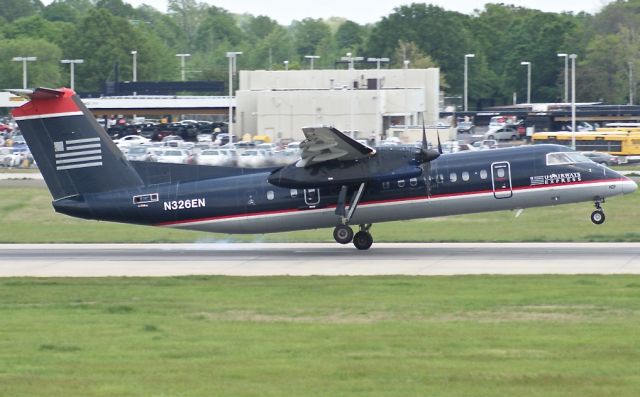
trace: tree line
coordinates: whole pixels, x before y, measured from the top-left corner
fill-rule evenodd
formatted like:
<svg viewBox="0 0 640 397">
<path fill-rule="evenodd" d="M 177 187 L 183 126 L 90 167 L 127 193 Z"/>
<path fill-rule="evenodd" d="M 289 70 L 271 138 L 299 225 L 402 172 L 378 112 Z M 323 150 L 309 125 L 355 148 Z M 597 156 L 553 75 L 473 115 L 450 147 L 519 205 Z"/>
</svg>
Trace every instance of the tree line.
<svg viewBox="0 0 640 397">
<path fill-rule="evenodd" d="M 180 79 L 180 60 L 174 54 L 190 53 L 187 63 L 187 80 L 227 80 L 227 51 L 243 51 L 236 62 L 240 69 L 263 69 L 282 70 L 286 59 L 289 69 L 309 68 L 306 55 L 321 56 L 313 62 L 316 68 L 347 67 L 336 62 L 348 52 L 362 57 L 388 57 L 391 61 L 383 67 L 401 67 L 406 59 L 415 68 L 438 66 L 442 72 L 441 86 L 446 96 L 461 97 L 463 90 L 464 54 L 476 54 L 469 61 L 469 109 L 490 105 L 510 104 L 515 93 L 520 103 L 526 99 L 527 68 L 519 64 L 524 60 L 532 63 L 532 102 L 555 102 L 564 100 L 564 61 L 557 53 L 577 54 L 576 93 L 578 101 L 599 101 L 615 104 L 629 103 L 631 96 L 635 97 L 640 53 L 640 0 L 617 0 L 605 6 L 597 13 L 553 13 L 502 4 L 488 4 L 470 14 L 449 11 L 437 6 L 419 3 L 399 7 L 376 23 L 363 25 L 342 18 L 320 19 L 308 18 L 283 26 L 267 16 L 231 13 L 224 9 L 192 0 L 169 0 L 168 12 L 164 13 L 145 5 L 135 8 L 121 0 L 56 0 L 45 7 L 39 0 L 0 0 L 0 87 L 13 88 L 22 86 L 22 64 L 10 61 L 13 57 L 36 56 L 39 60 L 29 63 L 29 86 L 60 86 L 69 84 L 68 65 L 59 64 L 62 58 L 84 59 L 84 63 L 76 67 L 76 87 L 77 91 L 98 92 L 104 81 L 114 81 L 114 63 L 120 64 L 121 80 L 130 80 L 132 75 L 132 50 L 137 51 L 137 73 L 139 81 L 167 81 Z M 363 62 L 357 68 L 373 68 L 376 64 Z"/>
</svg>

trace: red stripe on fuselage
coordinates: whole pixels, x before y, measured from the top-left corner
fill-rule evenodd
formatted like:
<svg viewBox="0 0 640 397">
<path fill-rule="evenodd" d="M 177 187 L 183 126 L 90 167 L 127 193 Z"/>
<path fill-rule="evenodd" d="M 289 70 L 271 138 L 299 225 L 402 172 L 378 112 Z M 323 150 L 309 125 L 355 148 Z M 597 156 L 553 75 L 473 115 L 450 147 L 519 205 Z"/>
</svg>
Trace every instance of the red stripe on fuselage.
<svg viewBox="0 0 640 397">
<path fill-rule="evenodd" d="M 154 226 L 166 226 L 193 223 L 237 218 L 250 217 L 288 213 L 313 211 L 313 209 L 301 209 L 295 208 L 293 209 L 288 209 L 236 214 L 213 217 L 202 218 L 174 221 L 170 221 L 154 224 Z M 429 196 L 419 196 L 391 199 L 366 201 L 359 204 L 359 206 L 378 204 L 418 201 L 420 200 L 453 197 L 468 196 L 472 195 L 494 193 L 493 189 L 467 192 L 442 194 Z M 616 179 L 608 179 L 588 181 L 562 183 L 558 184 L 541 185 L 516 187 L 511 190 L 516 191 L 520 191 L 531 190 L 554 187 L 560 187 L 574 185 L 584 185 L 608 182 L 622 182 L 627 179 L 618 178 Z M 328 205 L 317 209 L 334 209 L 337 205 Z"/>
<path fill-rule="evenodd" d="M 28 117 L 33 116 L 62 114 L 81 111 L 72 99 L 72 97 L 76 93 L 70 89 L 63 88 L 59 90 L 63 92 L 63 96 L 56 98 L 43 98 L 33 97 L 30 101 L 11 112 L 13 116 L 17 118 L 22 117 Z"/>
</svg>

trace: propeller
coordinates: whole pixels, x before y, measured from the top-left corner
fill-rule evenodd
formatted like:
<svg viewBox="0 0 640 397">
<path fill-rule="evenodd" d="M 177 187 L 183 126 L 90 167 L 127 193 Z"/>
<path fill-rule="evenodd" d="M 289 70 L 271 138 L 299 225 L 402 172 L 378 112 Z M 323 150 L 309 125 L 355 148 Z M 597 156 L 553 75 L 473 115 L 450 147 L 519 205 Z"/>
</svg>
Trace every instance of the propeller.
<svg viewBox="0 0 640 397">
<path fill-rule="evenodd" d="M 422 143 L 419 154 L 418 159 L 420 162 L 420 166 L 424 180 L 427 191 L 427 195 L 430 196 L 431 192 L 431 187 L 430 174 L 431 166 L 430 162 L 438 158 L 442 153 L 442 149 L 440 141 L 439 134 L 437 135 L 438 139 L 438 150 L 430 149 L 427 141 L 425 124 L 423 118 L 422 127 Z"/>
</svg>

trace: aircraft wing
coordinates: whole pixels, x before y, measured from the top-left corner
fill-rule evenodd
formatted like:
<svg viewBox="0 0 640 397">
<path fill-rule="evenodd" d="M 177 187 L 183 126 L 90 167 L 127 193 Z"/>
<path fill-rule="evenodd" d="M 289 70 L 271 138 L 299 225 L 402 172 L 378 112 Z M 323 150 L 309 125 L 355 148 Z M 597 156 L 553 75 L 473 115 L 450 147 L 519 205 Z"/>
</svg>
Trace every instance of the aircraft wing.
<svg viewBox="0 0 640 397">
<path fill-rule="evenodd" d="M 348 161 L 362 159 L 374 155 L 376 150 L 360 143 L 334 128 L 326 126 L 319 126 L 317 127 L 304 127 L 303 132 L 306 138 L 300 145 L 301 151 L 301 160 L 295 165 L 298 167 L 305 167 L 332 160 Z"/>
</svg>

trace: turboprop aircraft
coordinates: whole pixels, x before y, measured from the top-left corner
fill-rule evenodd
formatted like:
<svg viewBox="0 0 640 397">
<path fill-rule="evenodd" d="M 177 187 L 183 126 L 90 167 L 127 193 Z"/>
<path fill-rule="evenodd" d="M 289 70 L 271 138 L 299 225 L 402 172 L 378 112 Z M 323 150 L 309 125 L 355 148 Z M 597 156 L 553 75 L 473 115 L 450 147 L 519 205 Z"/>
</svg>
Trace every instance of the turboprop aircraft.
<svg viewBox="0 0 640 397">
<path fill-rule="evenodd" d="M 371 148 L 354 140 L 332 127 L 322 126 L 302 128 L 306 139 L 301 145 L 301 159 L 287 166 L 255 169 L 127 161 L 121 152 L 72 90 L 38 88 L 33 90 L 16 90 L 12 92 L 31 98 L 27 103 L 12 112 L 53 196 L 53 207 L 58 212 L 81 218 L 224 233 L 264 233 L 334 227 L 334 239 L 341 244 L 353 243 L 358 249 L 367 250 L 372 244 L 371 227 L 374 223 L 419 218 L 554 205 L 577 202 L 594 202 L 596 210 L 591 213 L 592 222 L 599 225 L 606 219 L 601 205 L 608 197 L 635 192 L 637 185 L 632 180 L 565 147 L 556 145 L 540 145 L 447 154 L 428 147 L 424 133 L 422 147 Z M 351 225 L 359 225 L 359 231 L 354 235 Z"/>
</svg>

